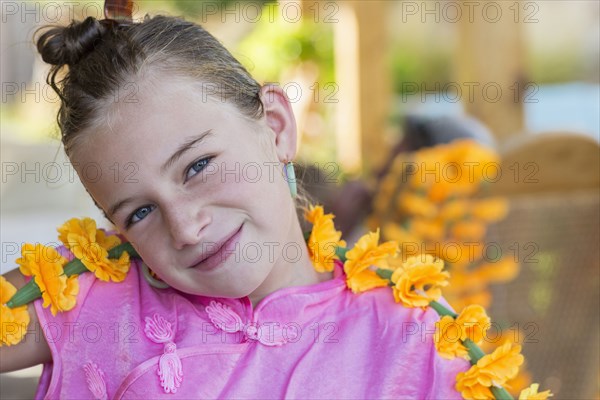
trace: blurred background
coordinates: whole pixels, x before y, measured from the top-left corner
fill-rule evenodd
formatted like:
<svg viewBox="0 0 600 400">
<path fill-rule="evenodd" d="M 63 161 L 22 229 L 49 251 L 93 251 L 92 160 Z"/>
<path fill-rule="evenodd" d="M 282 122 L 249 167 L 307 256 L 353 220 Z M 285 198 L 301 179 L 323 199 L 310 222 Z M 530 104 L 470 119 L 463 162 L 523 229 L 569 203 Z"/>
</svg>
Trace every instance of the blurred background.
<svg viewBox="0 0 600 400">
<path fill-rule="evenodd" d="M 199 23 L 221 40 L 260 82 L 277 82 L 284 88 L 294 108 L 299 130 L 298 172 L 306 190 L 336 216 L 336 224 L 350 243 L 367 230 L 381 226 L 383 239 L 401 240 L 404 255 L 426 251 L 444 259 L 452 275 L 451 290 L 444 294 L 457 310 L 472 302 L 484 305 L 495 323 L 486 343 L 492 349 L 507 338 L 521 343 L 527 362 L 511 386 L 514 394 L 531 382 L 539 382 L 542 390 L 551 389 L 557 398 L 582 399 L 599 398 L 600 214 L 600 3 L 596 1 L 276 1 L 152 1 L 136 1 L 133 18 L 164 13 L 181 16 Z M 66 23 L 89 16 L 103 19 L 103 2 L 2 1 L 0 42 L 2 93 L 0 126 L 2 181 L 0 196 L 2 258 L 1 273 L 11 270 L 24 242 L 55 243 L 57 226 L 72 216 L 87 216 L 103 221 L 62 152 L 55 120 L 59 99 L 45 83 L 46 68 L 31 43 L 34 31 L 41 25 Z M 32 397 L 40 368 L 0 375 L 0 398 Z"/>
</svg>

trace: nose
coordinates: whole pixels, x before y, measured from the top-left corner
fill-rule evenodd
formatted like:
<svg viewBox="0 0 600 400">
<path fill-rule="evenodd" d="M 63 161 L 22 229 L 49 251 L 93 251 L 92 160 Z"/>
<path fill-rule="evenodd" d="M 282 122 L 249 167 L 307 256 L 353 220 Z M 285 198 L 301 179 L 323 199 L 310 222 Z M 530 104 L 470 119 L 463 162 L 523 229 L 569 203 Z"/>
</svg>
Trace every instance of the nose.
<svg viewBox="0 0 600 400">
<path fill-rule="evenodd" d="M 212 222 L 212 218 L 204 207 L 200 208 L 196 205 L 185 202 L 177 204 L 170 204 L 164 213 L 171 236 L 174 247 L 179 251 L 189 245 L 196 245 L 201 242 L 205 228 Z"/>
</svg>

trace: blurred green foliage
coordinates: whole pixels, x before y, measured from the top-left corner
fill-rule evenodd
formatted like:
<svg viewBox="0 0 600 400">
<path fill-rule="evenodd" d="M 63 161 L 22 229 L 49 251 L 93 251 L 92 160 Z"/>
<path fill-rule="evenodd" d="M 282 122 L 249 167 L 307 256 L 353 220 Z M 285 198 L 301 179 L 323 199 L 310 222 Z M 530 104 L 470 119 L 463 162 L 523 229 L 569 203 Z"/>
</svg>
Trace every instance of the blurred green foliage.
<svg viewBox="0 0 600 400">
<path fill-rule="evenodd" d="M 334 82 L 334 74 L 333 30 L 329 24 L 318 24 L 308 20 L 304 20 L 300 23 L 288 23 L 282 18 L 278 18 L 271 22 L 268 18 L 261 18 L 251 33 L 239 43 L 238 50 L 257 62 L 253 65 L 246 65 L 257 79 L 262 80 L 277 81 L 281 76 L 282 72 L 294 67 L 303 62 L 310 62 L 318 65 L 319 75 L 319 82 Z"/>
<path fill-rule="evenodd" d="M 408 46 L 405 44 L 392 45 L 389 55 L 389 60 L 392 78 L 394 92 L 399 94 L 403 92 L 403 83 L 410 82 L 417 82 L 424 85 L 429 90 L 434 90 L 436 82 L 442 87 L 452 80 L 452 59 L 451 49 L 445 48 L 436 48 Z"/>
<path fill-rule="evenodd" d="M 207 9 L 207 4 L 218 9 L 226 8 L 230 5 L 239 2 L 239 0 L 171 0 L 173 5 L 176 10 L 182 12 L 186 17 L 193 18 L 197 18 L 203 16 L 200 14 Z M 273 1 L 265 0 L 253 0 L 253 3 L 262 4 Z"/>
</svg>

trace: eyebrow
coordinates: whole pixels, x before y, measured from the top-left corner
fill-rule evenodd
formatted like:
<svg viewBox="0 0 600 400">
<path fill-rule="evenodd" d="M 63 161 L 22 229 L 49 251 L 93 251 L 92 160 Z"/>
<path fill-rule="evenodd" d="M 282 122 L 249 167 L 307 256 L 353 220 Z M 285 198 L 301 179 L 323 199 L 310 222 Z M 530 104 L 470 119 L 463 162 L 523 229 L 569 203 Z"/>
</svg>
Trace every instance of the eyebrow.
<svg viewBox="0 0 600 400">
<path fill-rule="evenodd" d="M 183 143 L 177 149 L 161 167 L 161 172 L 165 172 L 167 170 L 182 157 L 185 153 L 196 145 L 202 143 L 206 138 L 210 137 L 214 132 L 210 129 L 203 132 L 198 135 L 191 137 Z M 109 208 L 109 215 L 114 216 L 117 211 L 118 211 L 126 205 L 134 200 L 134 197 L 129 197 L 119 201 Z"/>
<path fill-rule="evenodd" d="M 211 129 L 203 132 L 196 136 L 191 137 L 179 146 L 179 147 L 164 164 L 161 168 L 161 172 L 165 172 L 167 170 L 180 158 L 189 150 L 197 144 L 202 143 L 206 138 L 211 136 L 213 133 Z"/>
</svg>

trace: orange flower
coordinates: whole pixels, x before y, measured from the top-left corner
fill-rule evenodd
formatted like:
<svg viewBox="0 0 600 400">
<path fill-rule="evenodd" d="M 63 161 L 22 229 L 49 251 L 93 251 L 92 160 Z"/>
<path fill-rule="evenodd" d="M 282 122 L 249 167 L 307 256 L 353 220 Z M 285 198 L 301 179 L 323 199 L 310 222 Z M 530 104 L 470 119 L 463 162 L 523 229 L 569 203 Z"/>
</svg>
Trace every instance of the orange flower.
<svg viewBox="0 0 600 400">
<path fill-rule="evenodd" d="M 521 349 L 520 345 L 512 346 L 510 342 L 506 342 L 505 344 L 499 347 L 492 353 L 483 357 L 467 371 L 458 373 L 456 388 L 461 393 L 464 398 L 479 399 L 493 399 L 494 397 L 490 389 L 493 386 L 500 386 L 504 385 L 506 381 L 513 378 L 517 375 L 519 367 L 523 362 L 524 358 L 520 353 Z"/>
<path fill-rule="evenodd" d="M 14 295 L 18 290 L 0 274 L 0 347 L 14 345 L 20 342 L 26 334 L 30 319 L 29 313 L 26 305 L 13 308 L 9 308 L 6 304 Z"/>
<path fill-rule="evenodd" d="M 79 287 L 77 276 L 66 277 L 63 268 L 67 260 L 63 257 L 53 248 L 44 246 L 40 244 L 25 244 L 22 249 L 22 257 L 16 260 L 20 267 L 20 271 L 27 276 L 32 276 L 42 293 L 43 303 L 43 307 L 51 307 L 51 313 L 55 316 L 58 311 L 66 311 L 72 309 L 75 305 Z"/>
<path fill-rule="evenodd" d="M 490 319 L 486 313 L 485 309 L 479 305 L 469 305 L 463 309 L 456 319 L 456 323 L 461 327 L 461 340 L 469 339 L 478 345 L 483 339 L 490 326 Z"/>
<path fill-rule="evenodd" d="M 520 392 L 527 387 L 532 383 L 532 379 L 531 374 L 527 371 L 526 360 L 525 360 L 518 373 L 516 377 L 507 381 L 504 386 L 511 395 L 518 397 Z"/>
<path fill-rule="evenodd" d="M 80 236 L 95 237 L 96 231 L 96 223 L 93 219 L 89 218 L 77 219 L 79 218 L 72 218 L 56 229 L 59 233 L 59 239 L 70 251 L 74 245 L 78 245 L 78 241 L 70 240 L 71 235 Z"/>
<path fill-rule="evenodd" d="M 412 193 L 406 193 L 401 195 L 398 200 L 398 205 L 401 210 L 405 213 L 412 216 L 420 216 L 430 218 L 436 216 L 438 211 L 436 205 L 426 198 Z"/>
<path fill-rule="evenodd" d="M 443 240 L 445 233 L 445 228 L 444 224 L 441 220 L 435 219 L 426 219 L 419 217 L 415 217 L 410 220 L 409 231 L 414 235 L 422 238 L 426 241 L 431 241 L 435 242 Z"/>
<path fill-rule="evenodd" d="M 422 240 L 401 227 L 395 223 L 391 222 L 385 224 L 382 228 L 382 233 L 385 238 L 396 242 L 399 244 L 401 253 L 406 257 L 413 255 L 421 254 Z"/>
<path fill-rule="evenodd" d="M 441 357 L 448 359 L 452 359 L 458 356 L 467 359 L 469 359 L 467 350 L 460 340 L 462 329 L 460 325 L 450 316 L 444 316 L 435 324 L 436 328 L 434 336 L 434 340 L 435 346 Z"/>
<path fill-rule="evenodd" d="M 89 270 L 93 272 L 97 278 L 103 281 L 107 281 L 120 282 L 124 280 L 130 267 L 129 256 L 128 252 L 123 252 L 118 260 L 112 260 L 108 258 L 108 250 L 122 242 L 116 235 L 108 236 L 101 230 L 96 228 L 96 223 L 92 218 L 77 219 L 75 218 L 68 221 L 62 226 L 58 228 L 59 234 L 59 238 L 65 245 L 85 266 Z"/>
<path fill-rule="evenodd" d="M 453 237 L 463 241 L 481 241 L 486 233 L 486 225 L 480 221 L 470 220 L 466 221 L 464 220 L 456 222 L 452 227 L 451 230 Z"/>
<path fill-rule="evenodd" d="M 508 203 L 506 199 L 497 197 L 479 200 L 475 202 L 472 207 L 471 211 L 474 217 L 486 222 L 496 222 L 501 220 L 505 218 L 508 212 Z"/>
<path fill-rule="evenodd" d="M 336 254 L 336 247 L 346 247 L 346 242 L 341 239 L 341 232 L 336 230 L 333 222 L 334 214 L 324 214 L 323 206 L 311 206 L 305 213 L 305 219 L 309 222 L 313 224 L 312 231 L 307 243 L 309 254 L 315 268 L 318 272 L 332 271 L 334 267 L 334 259 L 338 258 Z"/>
<path fill-rule="evenodd" d="M 489 307 L 491 303 L 492 297 L 491 293 L 488 290 L 476 292 L 460 292 L 455 293 L 450 291 L 451 290 L 446 289 L 446 292 L 451 292 L 444 295 L 447 299 L 456 309 L 460 309 L 472 304 L 477 304 L 483 307 Z M 450 284 L 449 288 L 452 288 L 452 284 Z"/>
<path fill-rule="evenodd" d="M 430 301 L 437 300 L 441 297 L 441 288 L 448 285 L 449 272 L 442 271 L 444 265 L 443 261 L 428 254 L 417 256 L 409 257 L 404 264 L 393 272 L 391 279 L 394 284 L 393 292 L 396 302 L 400 302 L 407 307 L 424 307 L 428 306 Z"/>
<path fill-rule="evenodd" d="M 475 272 L 476 277 L 481 281 L 498 283 L 503 282 L 508 282 L 514 279 L 518 274 L 520 270 L 519 264 L 515 262 L 513 258 L 509 256 L 507 256 L 496 262 L 483 264 Z"/>
<path fill-rule="evenodd" d="M 553 396 L 549 390 L 542 392 L 538 392 L 539 384 L 533 383 L 531 386 L 523 390 L 520 394 L 518 400 L 547 400 L 549 396 Z"/>
<path fill-rule="evenodd" d="M 121 255 L 118 260 L 111 260 L 107 258 L 100 259 L 93 265 L 96 267 L 94 271 L 96 277 L 101 280 L 107 282 L 111 280 L 114 282 L 121 282 L 125 279 L 130 267 L 130 256 L 125 250 Z"/>
<path fill-rule="evenodd" d="M 428 197 L 435 202 L 441 202 L 453 196 L 469 196 L 475 193 L 484 179 L 489 175 L 495 175 L 499 158 L 494 152 L 480 145 L 476 141 L 468 140 L 457 140 L 451 143 L 421 150 L 415 153 L 414 158 L 420 173 L 414 175 L 411 183 L 416 187 L 424 187 L 429 188 Z"/>
<path fill-rule="evenodd" d="M 398 250 L 398 244 L 392 240 L 379 245 L 379 240 L 380 232 L 378 228 L 376 232 L 370 232 L 362 236 L 357 242 L 352 249 L 346 253 L 346 260 L 344 264 L 344 269 L 347 276 L 347 286 L 355 293 L 371 289 L 375 287 L 383 287 L 388 285 L 388 280 L 379 277 L 370 267 L 375 267 L 386 268 L 387 264 L 386 259 L 396 254 Z"/>
<path fill-rule="evenodd" d="M 412 187 L 416 189 L 425 187 L 426 188 L 431 187 L 440 182 L 441 176 L 440 164 L 444 158 L 446 146 L 441 144 L 441 146 L 427 147 L 421 149 L 413 154 L 413 164 L 409 164 L 412 170 L 404 172 L 409 177 L 409 181 Z"/>
<path fill-rule="evenodd" d="M 483 242 L 477 241 L 458 241 L 450 239 L 444 244 L 445 246 L 442 259 L 452 264 L 452 270 L 454 271 L 458 269 L 464 270 L 471 264 L 479 262 L 485 254 L 486 247 Z"/>
<path fill-rule="evenodd" d="M 439 216 L 440 218 L 446 221 L 452 221 L 460 219 L 464 217 L 469 211 L 470 203 L 463 199 L 458 199 L 446 202 L 441 206 Z"/>
<path fill-rule="evenodd" d="M 440 355 L 445 358 L 451 359 L 457 356 L 463 357 L 469 360 L 467 349 L 461 342 L 467 339 L 470 339 L 477 344 L 481 342 L 487 330 L 490 326 L 490 320 L 482 306 L 476 305 L 469 305 L 454 319 L 449 316 L 444 316 L 436 324 L 436 331 L 434 337 L 436 347 Z"/>
</svg>

